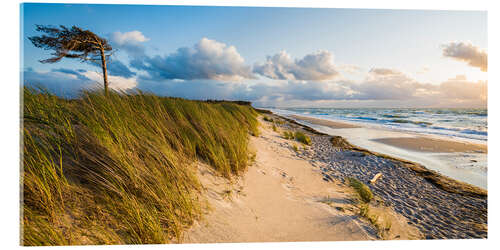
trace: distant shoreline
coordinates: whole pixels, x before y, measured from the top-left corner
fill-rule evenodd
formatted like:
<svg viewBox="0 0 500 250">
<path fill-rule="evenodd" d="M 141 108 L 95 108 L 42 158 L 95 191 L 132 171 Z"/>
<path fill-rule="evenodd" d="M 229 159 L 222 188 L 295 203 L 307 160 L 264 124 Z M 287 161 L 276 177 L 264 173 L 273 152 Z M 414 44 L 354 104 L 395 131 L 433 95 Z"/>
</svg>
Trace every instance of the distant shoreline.
<svg viewBox="0 0 500 250">
<path fill-rule="evenodd" d="M 286 115 L 288 119 L 326 134 L 341 136 L 354 145 L 360 148 L 395 158 L 402 159 L 421 165 L 439 174 L 455 180 L 473 185 L 482 189 L 487 189 L 487 145 L 474 143 L 466 141 L 450 139 L 435 135 L 428 135 L 390 129 L 388 128 L 366 127 L 352 123 L 327 119 L 314 118 L 306 116 L 292 114 L 294 115 Z"/>
<path fill-rule="evenodd" d="M 379 153 L 374 152 L 357 146 L 353 145 L 345 140 L 344 138 L 340 137 L 340 140 L 349 145 L 348 147 L 355 150 L 364 152 L 375 155 L 381 156 L 402 162 L 407 167 L 411 169 L 433 183 L 440 188 L 447 191 L 452 192 L 463 194 L 467 194 L 476 195 L 487 197 L 487 190 L 480 187 L 469 184 L 459 180 L 457 180 L 429 169 L 423 165 L 408 160 Z M 323 135 L 327 135 L 327 134 L 320 132 L 313 128 L 289 118 L 273 113 L 273 114 L 286 120 L 292 123 L 300 126 L 313 133 Z M 340 121 L 337 125 L 344 126 Z M 308 119 L 309 121 L 313 121 L 312 119 Z M 294 116 L 298 118 L 300 116 Z"/>
</svg>

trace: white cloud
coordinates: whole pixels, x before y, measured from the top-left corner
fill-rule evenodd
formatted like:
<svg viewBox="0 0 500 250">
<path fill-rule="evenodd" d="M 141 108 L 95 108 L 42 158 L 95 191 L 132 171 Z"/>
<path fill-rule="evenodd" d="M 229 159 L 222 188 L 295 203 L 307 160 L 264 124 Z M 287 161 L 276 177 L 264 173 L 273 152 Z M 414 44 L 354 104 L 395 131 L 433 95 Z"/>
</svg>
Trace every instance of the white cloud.
<svg viewBox="0 0 500 250">
<path fill-rule="evenodd" d="M 114 42 L 119 45 L 130 44 L 130 43 L 135 44 L 147 41 L 150 39 L 146 37 L 139 31 L 133 31 L 122 33 L 118 31 L 117 32 L 113 32 L 110 37 L 110 39 Z"/>
<path fill-rule="evenodd" d="M 122 49 L 127 52 L 130 56 L 135 57 L 144 55 L 144 47 L 142 43 L 147 41 L 150 39 L 143 35 L 140 31 L 133 31 L 122 33 L 118 31 L 110 34 L 110 41 L 112 45 L 115 49 Z"/>
<path fill-rule="evenodd" d="M 429 66 L 426 66 L 422 67 L 418 72 L 417 70 L 417 74 L 425 74 L 429 72 L 430 71 L 430 67 Z"/>
<path fill-rule="evenodd" d="M 108 75 L 109 88 L 116 90 L 124 90 L 133 88 L 137 86 L 137 80 L 135 77 L 127 78 L 119 76 Z M 94 71 L 87 71 L 83 73 L 81 73 L 91 80 L 95 82 L 98 86 L 102 86 L 103 78 L 102 79 L 102 74 Z"/>
<path fill-rule="evenodd" d="M 350 64 L 341 64 L 343 65 L 338 65 L 337 68 L 339 71 L 343 71 L 347 73 L 353 74 L 358 73 L 362 70 L 362 68 L 356 65 Z"/>
<path fill-rule="evenodd" d="M 293 60 L 289 54 L 284 50 L 273 56 L 268 56 L 265 63 L 258 63 L 254 65 L 254 72 L 272 79 L 289 80 L 313 80 L 317 81 L 330 80 L 334 79 L 340 76 L 340 74 L 337 70 L 334 64 L 333 55 L 327 51 L 319 51 L 315 53 L 309 54 L 300 59 Z"/>
<path fill-rule="evenodd" d="M 238 52 L 234 46 L 229 46 L 223 43 L 205 38 L 202 38 L 193 48 L 185 47 L 180 48 L 174 53 L 164 56 L 157 56 L 151 57 L 145 56 L 139 59 L 132 61 L 131 66 L 137 69 L 146 71 L 149 75 L 151 79 L 162 80 L 180 79 L 184 80 L 207 79 L 225 81 L 240 81 L 243 79 L 250 79 L 254 77 L 249 66 L 245 65 L 244 59 Z"/>
<path fill-rule="evenodd" d="M 67 97 L 74 97 L 78 95 L 79 91 L 83 90 L 102 89 L 103 83 L 102 74 L 97 72 L 92 71 L 61 69 L 57 69 L 47 72 L 41 72 L 30 69 L 23 71 L 23 84 L 27 86 L 36 87 L 42 87 L 57 95 Z M 136 78 L 127 78 L 119 76 L 113 76 L 109 75 L 108 78 L 110 84 L 109 87 L 115 90 L 124 90 L 134 88 L 138 85 Z"/>
<path fill-rule="evenodd" d="M 401 75 L 401 72 L 398 71 L 393 69 L 385 68 L 373 68 L 368 72 L 376 76 L 386 76 Z"/>
<path fill-rule="evenodd" d="M 450 42 L 450 43 L 442 45 L 443 51 L 443 56 L 452 58 L 456 60 L 462 61 L 468 63 L 469 66 L 475 67 L 479 68 L 486 73 L 488 64 L 488 56 L 487 52 L 483 50 L 478 47 L 471 44 L 472 43 L 460 42 Z"/>
<path fill-rule="evenodd" d="M 443 98 L 448 99 L 452 99 L 457 101 L 464 100 L 472 100 L 477 99 L 478 101 L 482 101 L 486 106 L 487 100 L 487 82 L 485 81 L 472 82 L 467 80 L 464 75 L 458 75 L 454 78 L 452 78 L 444 82 L 439 85 L 439 91 Z"/>
</svg>

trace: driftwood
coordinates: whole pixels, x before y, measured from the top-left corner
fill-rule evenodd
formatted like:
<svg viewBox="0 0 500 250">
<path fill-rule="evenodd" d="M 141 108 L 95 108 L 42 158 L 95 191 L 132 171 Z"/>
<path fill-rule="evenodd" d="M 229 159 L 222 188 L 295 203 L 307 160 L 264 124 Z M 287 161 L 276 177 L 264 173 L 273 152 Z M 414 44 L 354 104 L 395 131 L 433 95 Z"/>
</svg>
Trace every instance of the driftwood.
<svg viewBox="0 0 500 250">
<path fill-rule="evenodd" d="M 371 179 L 370 183 L 373 184 L 379 179 L 382 177 L 382 173 L 378 173 Z"/>
</svg>

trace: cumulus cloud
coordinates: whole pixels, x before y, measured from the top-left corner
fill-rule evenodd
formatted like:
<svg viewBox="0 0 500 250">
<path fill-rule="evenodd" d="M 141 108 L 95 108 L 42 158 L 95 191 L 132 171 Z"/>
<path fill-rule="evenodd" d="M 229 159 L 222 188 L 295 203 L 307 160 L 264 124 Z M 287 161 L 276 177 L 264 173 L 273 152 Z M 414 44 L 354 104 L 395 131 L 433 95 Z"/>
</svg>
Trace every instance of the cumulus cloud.
<svg viewBox="0 0 500 250">
<path fill-rule="evenodd" d="M 487 100 L 487 82 L 485 81 L 472 82 L 467 80 L 464 75 L 460 75 L 444 82 L 439 85 L 439 91 L 443 98 L 456 100 L 457 101 L 478 99 L 486 104 Z"/>
<path fill-rule="evenodd" d="M 136 75 L 136 73 L 131 71 L 125 64 L 118 60 L 111 60 L 107 65 L 108 74 L 110 75 L 119 76 L 126 78 L 129 78 L 135 75 Z"/>
<path fill-rule="evenodd" d="M 30 69 L 23 71 L 23 83 L 25 86 L 36 87 L 42 87 L 57 95 L 65 97 L 74 97 L 78 95 L 79 91 L 87 89 L 93 89 L 102 88 L 102 74 L 94 71 L 78 70 L 73 70 L 61 68 L 59 69 L 54 69 L 51 71 L 45 72 L 41 72 Z M 124 90 L 136 87 L 137 86 L 137 82 L 135 78 L 127 78 L 119 76 L 110 76 L 108 78 L 110 84 L 109 87 L 116 90 Z"/>
<path fill-rule="evenodd" d="M 339 71 L 343 71 L 351 74 L 358 73 L 360 72 L 362 68 L 356 65 L 350 64 L 341 64 L 343 65 L 338 65 L 337 68 Z"/>
<path fill-rule="evenodd" d="M 373 68 L 368 72 L 370 73 L 377 76 L 388 76 L 401 75 L 401 72 L 398 71 L 393 69 L 385 68 Z"/>
<path fill-rule="evenodd" d="M 77 77 L 75 78 L 85 81 L 90 79 L 80 73 L 84 72 L 86 71 L 82 69 L 78 70 L 74 70 L 65 68 L 60 68 L 56 69 L 54 69 L 50 70 L 53 72 L 57 72 L 71 75 L 72 76 Z"/>
<path fill-rule="evenodd" d="M 133 31 L 122 33 L 118 31 L 110 34 L 109 39 L 114 48 L 122 49 L 128 53 L 133 57 L 140 56 L 144 54 L 144 47 L 142 43 L 147 41 L 150 39 L 143 35 L 140 31 Z"/>
<path fill-rule="evenodd" d="M 76 96 L 81 89 L 90 89 L 96 85 L 89 79 L 87 77 L 76 71 L 64 69 L 57 69 L 52 71 L 46 72 L 40 72 L 30 69 L 23 71 L 22 78 L 24 86 L 37 87 L 41 87 L 46 89 L 52 93 L 60 96 L 67 97 L 72 97 Z"/>
<path fill-rule="evenodd" d="M 130 70 L 128 66 L 125 65 L 125 64 L 118 60 L 111 60 L 107 61 L 107 69 L 108 75 L 120 76 L 123 77 L 128 78 L 136 75 L 136 73 Z M 89 64 L 98 67 L 98 70 L 102 70 L 101 67 L 101 63 L 96 62 L 88 61 Z"/>
<path fill-rule="evenodd" d="M 268 56 L 265 63 L 258 63 L 254 65 L 254 72 L 256 73 L 272 79 L 289 80 L 312 80 L 316 81 L 329 80 L 333 79 L 339 76 L 340 74 L 335 67 L 332 54 L 327 51 L 319 51 L 315 53 L 306 55 L 301 59 L 297 59 L 293 60 L 287 52 L 281 50 L 281 52 L 272 56 Z"/>
<path fill-rule="evenodd" d="M 122 33 L 118 31 L 111 34 L 111 39 L 119 45 L 123 45 L 129 43 L 137 43 L 144 42 L 149 40 L 150 39 L 146 37 L 139 31 L 133 31 Z"/>
<path fill-rule="evenodd" d="M 424 107 L 486 107 L 487 99 L 487 81 L 472 82 L 461 74 L 439 84 L 421 83 L 397 70 L 377 70 L 373 69 L 362 81 L 349 81 L 345 80 L 333 81 L 306 81 L 300 80 L 274 81 L 251 83 L 226 83 L 207 79 L 199 80 L 183 80 L 171 79 L 159 81 L 154 79 L 136 78 L 135 77 L 127 78 L 116 76 L 109 76 L 110 88 L 123 90 L 134 88 L 152 92 L 159 95 L 174 96 L 193 99 L 223 99 L 252 101 L 257 105 L 270 105 L 285 106 L 306 104 L 310 106 L 319 105 L 337 105 L 341 104 L 345 107 L 366 106 L 380 107 L 395 106 Z M 64 96 L 77 93 L 79 89 L 100 88 L 102 83 L 101 73 L 97 72 L 80 70 L 57 69 L 49 72 L 38 72 L 31 70 L 24 71 L 24 84 L 35 86 L 40 84 L 57 94 Z"/>
<path fill-rule="evenodd" d="M 429 72 L 430 71 L 430 67 L 429 66 L 426 66 L 422 67 L 418 72 L 417 70 L 417 74 L 425 74 Z"/>
<path fill-rule="evenodd" d="M 238 52 L 234 46 L 229 46 L 223 43 L 205 38 L 203 38 L 191 48 L 187 47 L 178 48 L 174 53 L 164 56 L 157 56 L 151 57 L 145 56 L 139 59 L 132 60 L 131 66 L 139 70 L 144 70 L 149 74 L 149 78 L 159 80 L 181 79 L 185 80 L 202 79 L 206 79 L 226 81 L 239 81 L 243 79 L 250 79 L 254 77 L 249 66 L 245 65 L 244 59 Z"/>
<path fill-rule="evenodd" d="M 487 52 L 475 46 L 470 43 L 460 42 L 450 42 L 450 43 L 442 45 L 443 51 L 443 56 L 452 58 L 456 60 L 462 61 L 468 63 L 469 66 L 481 68 L 481 71 L 487 72 L 487 66 L 488 56 Z"/>
</svg>

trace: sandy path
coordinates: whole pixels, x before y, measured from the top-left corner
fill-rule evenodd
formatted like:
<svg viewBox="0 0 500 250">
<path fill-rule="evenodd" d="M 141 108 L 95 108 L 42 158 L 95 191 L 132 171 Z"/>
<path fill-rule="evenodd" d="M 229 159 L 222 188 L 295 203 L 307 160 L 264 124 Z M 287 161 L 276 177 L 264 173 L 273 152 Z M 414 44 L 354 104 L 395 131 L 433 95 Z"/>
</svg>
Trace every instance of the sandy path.
<svg viewBox="0 0 500 250">
<path fill-rule="evenodd" d="M 211 209 L 202 221 L 198 222 L 189 230 L 185 234 L 183 243 L 244 242 L 300 241 L 368 240 L 377 238 L 376 233 L 372 226 L 354 215 L 349 215 L 334 208 L 350 202 L 352 195 L 350 189 L 339 183 L 322 181 L 323 177 L 318 168 L 312 166 L 308 161 L 298 158 L 291 149 L 292 142 L 283 139 L 269 128 L 261 129 L 262 135 L 251 139 L 251 145 L 256 151 L 256 159 L 243 178 L 231 184 L 225 179 L 214 176 L 214 172 L 206 167 L 201 167 L 200 179 L 206 190 Z M 330 206 L 322 201 L 327 199 L 331 202 Z"/>
</svg>

